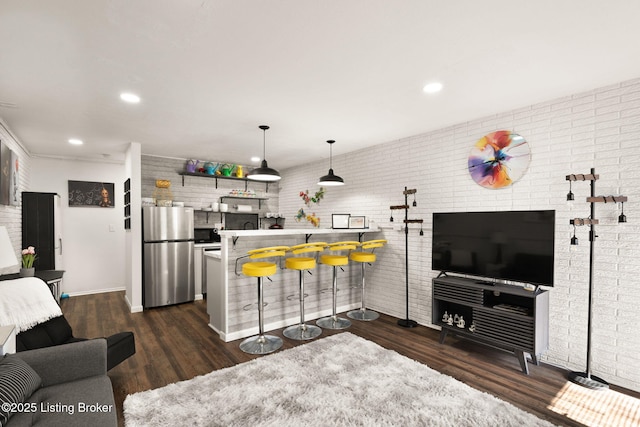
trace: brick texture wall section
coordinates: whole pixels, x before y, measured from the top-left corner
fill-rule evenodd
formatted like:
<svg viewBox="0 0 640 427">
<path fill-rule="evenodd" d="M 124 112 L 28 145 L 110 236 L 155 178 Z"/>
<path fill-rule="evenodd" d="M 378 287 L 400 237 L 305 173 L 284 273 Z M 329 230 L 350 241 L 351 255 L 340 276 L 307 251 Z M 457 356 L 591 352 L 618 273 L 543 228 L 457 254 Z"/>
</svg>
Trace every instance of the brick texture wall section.
<svg viewBox="0 0 640 427">
<path fill-rule="evenodd" d="M 569 218 L 589 216 L 589 205 L 584 201 L 590 192 L 588 182 L 574 183 L 575 202 L 571 208 L 565 201 L 569 186 L 564 176 L 573 173 L 588 173 L 593 166 L 601 177 L 596 186 L 598 195 L 623 194 L 630 198 L 623 208 L 629 223 L 617 224 L 620 206 L 598 204 L 596 214 L 601 223 L 597 228 L 594 291 L 594 321 L 592 331 L 592 372 L 620 386 L 640 391 L 640 372 L 637 368 L 640 339 L 637 310 L 640 303 L 640 188 L 637 184 L 640 178 L 640 78 L 491 116 L 334 157 L 333 168 L 347 182 L 344 187 L 327 188 L 325 198 L 312 208 L 305 207 L 299 196 L 300 191 L 316 192 L 318 178 L 328 172 L 328 159 L 281 171 L 279 210 L 286 215 L 288 225 L 307 227 L 306 223 L 295 224 L 293 218 L 300 207 L 321 217 L 321 227 L 331 227 L 331 213 L 363 215 L 384 228 L 378 237 L 388 239 L 389 245 L 379 252 L 378 262 L 368 270 L 368 301 L 371 308 L 401 318 L 405 317 L 404 233 L 390 227 L 401 223 L 403 212 L 395 211 L 396 222 L 391 223 L 389 206 L 403 204 L 403 187 L 416 188 L 417 207 L 410 210 L 410 218 L 424 218 L 424 237 L 419 237 L 419 225 L 411 225 L 409 241 L 410 317 L 423 325 L 431 325 L 431 279 L 439 273 L 431 270 L 431 216 L 433 212 L 556 209 L 555 284 L 550 293 L 550 348 L 542 361 L 574 370 L 584 370 L 586 362 L 588 280 L 588 227 L 578 227 L 577 234 L 581 243 L 575 252 L 570 250 L 569 240 L 572 234 Z M 527 173 L 511 187 L 497 190 L 486 189 L 473 182 L 467 171 L 467 158 L 474 143 L 484 135 L 499 129 L 511 130 L 525 137 L 530 145 L 531 161 Z"/>
<path fill-rule="evenodd" d="M 141 168 L 142 182 L 142 197 L 152 197 L 156 190 L 155 183 L 157 179 L 170 180 L 171 184 L 170 188 L 174 201 L 181 201 L 199 207 L 210 207 L 212 202 L 220 202 L 220 197 L 228 195 L 234 189 L 244 190 L 246 182 L 242 181 L 218 179 L 216 189 L 216 180 L 212 178 L 187 176 L 184 177 L 184 187 L 182 183 L 182 176 L 178 173 L 186 170 L 186 159 L 180 159 L 143 155 Z M 258 213 L 262 217 L 267 212 L 278 212 L 279 201 L 277 184 L 271 184 L 267 187 L 264 183 L 248 182 L 247 189 L 255 191 L 259 196 L 269 199 L 261 202 L 260 209 L 257 201 L 246 200 L 225 200 L 229 205 L 229 212 L 234 212 L 233 205 L 244 204 L 252 206 L 252 213 Z M 212 228 L 223 220 L 221 214 L 211 212 L 208 216 L 205 212 L 199 211 L 193 216 L 197 227 Z M 243 170 L 247 171 L 253 168 L 245 166 Z"/>
<path fill-rule="evenodd" d="M 29 155 L 21 144 L 15 138 L 3 121 L 0 118 L 0 140 L 19 156 L 19 192 L 25 191 L 29 188 L 31 164 Z M 20 261 L 19 254 L 22 242 L 21 238 L 22 234 L 22 216 L 21 205 L 15 206 L 0 204 L 0 224 L 7 227 L 8 233 L 15 250 L 18 261 Z M 16 265 L 15 267 L 11 267 L 0 269 L 0 274 L 14 273 L 18 271 L 20 266 Z"/>
</svg>

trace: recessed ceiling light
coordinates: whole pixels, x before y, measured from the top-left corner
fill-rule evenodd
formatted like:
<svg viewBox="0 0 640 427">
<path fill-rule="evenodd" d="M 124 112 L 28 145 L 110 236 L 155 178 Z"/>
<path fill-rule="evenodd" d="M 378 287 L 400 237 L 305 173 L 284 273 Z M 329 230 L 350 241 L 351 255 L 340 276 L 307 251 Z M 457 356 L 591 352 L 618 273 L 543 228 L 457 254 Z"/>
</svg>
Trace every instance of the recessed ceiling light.
<svg viewBox="0 0 640 427">
<path fill-rule="evenodd" d="M 79 139 L 69 139 L 68 142 L 73 145 L 82 145 L 83 143 L 83 141 Z"/>
<path fill-rule="evenodd" d="M 121 100 L 122 100 L 129 103 L 138 103 L 140 102 L 140 98 L 139 96 L 132 93 L 121 93 L 120 96 Z"/>
<path fill-rule="evenodd" d="M 254 162 L 258 162 L 262 159 L 260 157 L 254 156 L 252 158 L 251 156 L 251 161 Z"/>
<path fill-rule="evenodd" d="M 442 90 L 443 86 L 442 83 L 438 82 L 431 82 L 433 83 L 429 83 L 423 87 L 423 91 L 426 93 L 431 94 L 436 93 Z"/>
</svg>

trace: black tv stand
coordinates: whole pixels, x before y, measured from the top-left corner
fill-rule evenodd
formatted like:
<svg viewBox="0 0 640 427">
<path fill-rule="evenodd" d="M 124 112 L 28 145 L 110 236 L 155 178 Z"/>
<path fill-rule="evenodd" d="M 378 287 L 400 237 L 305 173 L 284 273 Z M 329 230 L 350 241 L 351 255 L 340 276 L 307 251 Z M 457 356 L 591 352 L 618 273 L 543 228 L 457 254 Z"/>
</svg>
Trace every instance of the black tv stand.
<svg viewBox="0 0 640 427">
<path fill-rule="evenodd" d="M 440 343 L 444 344 L 446 337 L 452 335 L 484 344 L 511 352 L 518 358 L 522 371 L 529 375 L 527 356 L 531 357 L 532 361 L 538 365 L 541 354 L 548 349 L 549 301 L 549 292 L 542 290 L 535 292 L 527 291 L 520 287 L 485 282 L 461 277 L 450 276 L 433 278 L 432 323 L 441 327 Z M 443 319 L 445 312 L 449 315 L 462 317 L 464 322 L 450 324 Z"/>
</svg>

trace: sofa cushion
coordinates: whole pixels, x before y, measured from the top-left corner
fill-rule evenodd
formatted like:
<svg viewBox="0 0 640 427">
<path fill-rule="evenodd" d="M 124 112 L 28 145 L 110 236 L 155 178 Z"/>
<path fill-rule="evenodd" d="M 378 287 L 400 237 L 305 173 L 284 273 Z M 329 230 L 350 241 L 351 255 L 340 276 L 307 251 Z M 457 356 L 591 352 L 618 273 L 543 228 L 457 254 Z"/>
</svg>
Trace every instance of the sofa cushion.
<svg viewBox="0 0 640 427">
<path fill-rule="evenodd" d="M 23 412 L 16 408 L 11 409 L 11 405 L 23 404 L 41 385 L 42 381 L 39 375 L 27 364 L 19 358 L 6 355 L 0 361 L 0 425 L 5 426 L 14 413 Z"/>
<path fill-rule="evenodd" d="M 11 419 L 10 427 L 30 426 L 34 425 L 49 426 L 81 427 L 92 426 L 117 426 L 117 415 L 112 385 L 108 376 L 101 375 L 40 388 L 26 401 L 38 408 L 34 413 L 18 413 Z"/>
<path fill-rule="evenodd" d="M 16 338 L 16 346 L 18 351 L 22 351 L 58 345 L 67 343 L 73 338 L 72 333 L 72 328 L 63 316 L 59 316 L 37 325 L 30 329 L 19 333 Z"/>
</svg>

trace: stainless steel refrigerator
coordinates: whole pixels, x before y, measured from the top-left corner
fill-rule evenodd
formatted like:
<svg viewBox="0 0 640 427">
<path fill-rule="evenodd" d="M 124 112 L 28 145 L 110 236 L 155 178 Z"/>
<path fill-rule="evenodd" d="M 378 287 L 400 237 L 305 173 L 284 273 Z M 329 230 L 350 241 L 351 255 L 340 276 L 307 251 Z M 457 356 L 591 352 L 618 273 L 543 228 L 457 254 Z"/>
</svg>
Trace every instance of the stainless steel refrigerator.
<svg viewBox="0 0 640 427">
<path fill-rule="evenodd" d="M 193 208 L 171 207 L 143 207 L 143 307 L 148 308 L 176 304 L 194 300 L 195 295 L 194 286 L 194 227 Z"/>
</svg>

